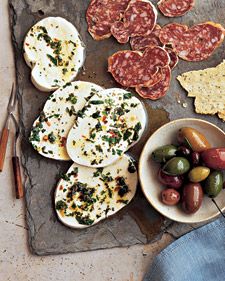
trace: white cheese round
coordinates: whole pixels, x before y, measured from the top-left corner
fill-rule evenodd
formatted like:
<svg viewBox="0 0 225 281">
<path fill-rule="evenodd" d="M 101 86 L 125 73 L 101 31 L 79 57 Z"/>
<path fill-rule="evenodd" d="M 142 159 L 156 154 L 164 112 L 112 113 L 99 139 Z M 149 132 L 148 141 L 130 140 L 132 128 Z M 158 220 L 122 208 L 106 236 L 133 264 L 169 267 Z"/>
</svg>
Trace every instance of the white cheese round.
<svg viewBox="0 0 225 281">
<path fill-rule="evenodd" d="M 71 160 L 66 150 L 66 141 L 69 131 L 76 121 L 77 115 L 83 108 L 88 100 L 99 91 L 103 88 L 93 83 L 78 81 L 76 82 L 72 82 L 65 85 L 50 95 L 39 117 L 34 122 L 29 139 L 34 148 L 42 155 L 49 158 L 60 160 Z"/>
<path fill-rule="evenodd" d="M 72 81 L 76 77 L 79 70 L 83 65 L 85 58 L 85 47 L 76 28 L 68 21 L 60 17 L 47 17 L 37 23 L 30 29 L 25 38 L 24 43 L 24 57 L 27 64 L 32 70 L 31 75 L 31 79 L 36 88 L 42 91 L 52 91 L 57 89 L 67 83 Z"/>
<path fill-rule="evenodd" d="M 132 159 L 127 155 L 123 155 L 116 163 L 104 168 L 95 168 L 85 167 L 75 163 L 71 166 L 67 173 L 63 175 L 56 188 L 55 195 L 55 206 L 58 217 L 63 224 L 73 228 L 85 228 L 95 224 L 104 219 L 114 214 L 127 205 L 135 195 L 138 179 L 136 168 Z"/>
<path fill-rule="evenodd" d="M 146 114 L 145 109 L 141 101 L 132 95 L 131 93 L 119 88 L 114 88 L 101 91 L 91 98 L 83 110 L 83 115 L 78 118 L 76 123 L 70 131 L 67 140 L 67 151 L 72 160 L 78 164 L 90 167 L 104 167 L 113 163 L 119 159 L 125 152 L 139 140 L 146 126 Z"/>
</svg>

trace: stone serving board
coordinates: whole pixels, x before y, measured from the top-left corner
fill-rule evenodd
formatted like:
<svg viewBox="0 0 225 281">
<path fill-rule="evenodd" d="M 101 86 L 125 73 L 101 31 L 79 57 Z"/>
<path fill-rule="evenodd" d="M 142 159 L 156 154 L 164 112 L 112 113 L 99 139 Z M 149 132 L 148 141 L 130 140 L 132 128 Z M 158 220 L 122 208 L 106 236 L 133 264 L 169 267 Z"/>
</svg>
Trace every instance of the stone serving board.
<svg viewBox="0 0 225 281">
<path fill-rule="evenodd" d="M 84 68 L 76 79 L 94 82 L 106 88 L 119 87 L 107 71 L 107 58 L 118 50 L 129 49 L 129 45 L 120 45 L 112 37 L 101 42 L 94 41 L 88 33 L 85 18 L 86 11 L 89 0 L 9 0 L 12 35 L 16 65 L 17 87 L 20 109 L 20 123 L 22 130 L 22 159 L 26 177 L 26 197 L 27 223 L 29 231 L 29 244 L 32 252 L 38 255 L 59 254 L 108 248 L 130 246 L 136 244 L 144 244 L 152 242 L 160 238 L 165 230 L 176 237 L 178 237 L 196 227 L 196 226 L 173 223 L 165 219 L 152 208 L 144 197 L 139 187 L 133 202 L 127 206 L 113 217 L 85 230 L 73 230 L 61 224 L 57 219 L 53 206 L 53 196 L 59 173 L 67 171 L 72 162 L 62 162 L 44 158 L 34 151 L 28 140 L 29 133 L 33 122 L 39 114 L 49 94 L 38 91 L 32 84 L 30 80 L 30 70 L 26 65 L 23 58 L 22 44 L 25 34 L 33 24 L 47 16 L 61 16 L 73 23 L 77 28 L 87 48 L 87 55 Z M 141 140 L 130 152 L 137 160 L 143 146 L 149 136 L 158 128 L 170 120 L 188 117 L 202 118 L 215 124 L 225 130 L 225 124 L 215 117 L 194 114 L 193 99 L 187 98 L 185 91 L 181 88 L 176 80 L 176 76 L 186 71 L 215 66 L 220 63 L 225 56 L 225 45 L 223 44 L 207 61 L 196 63 L 180 62 L 173 72 L 171 87 L 166 97 L 161 100 L 154 102 L 145 100 L 149 120 L 147 129 Z M 185 16 L 174 19 L 168 19 L 159 14 L 158 22 L 162 25 L 174 21 L 190 25 L 205 21 L 212 20 L 225 25 L 225 1 L 209 0 L 196 0 L 196 7 Z M 181 106 L 184 102 L 188 107 Z M 155 5 L 158 1 L 152 1 Z M 181 103 L 176 102 L 179 98 Z"/>
</svg>

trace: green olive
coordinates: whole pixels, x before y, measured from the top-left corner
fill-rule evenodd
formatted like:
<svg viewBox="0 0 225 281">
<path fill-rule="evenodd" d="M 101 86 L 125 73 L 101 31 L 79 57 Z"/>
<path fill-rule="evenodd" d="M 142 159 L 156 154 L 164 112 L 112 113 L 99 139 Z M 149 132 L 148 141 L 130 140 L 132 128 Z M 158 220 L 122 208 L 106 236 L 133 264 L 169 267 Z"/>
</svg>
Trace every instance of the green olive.
<svg viewBox="0 0 225 281">
<path fill-rule="evenodd" d="M 175 156 L 176 156 L 177 148 L 173 145 L 165 145 L 158 148 L 152 152 L 152 159 L 156 162 L 160 163 L 164 163 L 168 160 Z"/>
<path fill-rule="evenodd" d="M 173 175 L 175 176 L 184 174 L 189 171 L 190 167 L 190 163 L 189 162 L 186 158 L 182 157 L 175 157 L 171 159 L 164 165 L 163 169 L 163 172 L 169 175 Z"/>
<path fill-rule="evenodd" d="M 204 180 L 208 177 L 210 173 L 210 169 L 206 167 L 202 166 L 199 166 L 194 168 L 189 172 L 188 177 L 190 181 L 195 183 L 200 182 Z"/>
<path fill-rule="evenodd" d="M 222 172 L 218 171 L 213 171 L 208 177 L 205 182 L 204 189 L 205 193 L 210 197 L 213 198 L 217 196 L 220 192 L 222 190 L 223 184 L 223 176 Z"/>
<path fill-rule="evenodd" d="M 211 146 L 205 136 L 197 130 L 193 128 L 189 127 L 184 127 L 179 130 L 177 138 L 179 143 L 184 144 L 190 147 L 193 151 L 200 152 L 201 152 L 211 147 Z"/>
</svg>

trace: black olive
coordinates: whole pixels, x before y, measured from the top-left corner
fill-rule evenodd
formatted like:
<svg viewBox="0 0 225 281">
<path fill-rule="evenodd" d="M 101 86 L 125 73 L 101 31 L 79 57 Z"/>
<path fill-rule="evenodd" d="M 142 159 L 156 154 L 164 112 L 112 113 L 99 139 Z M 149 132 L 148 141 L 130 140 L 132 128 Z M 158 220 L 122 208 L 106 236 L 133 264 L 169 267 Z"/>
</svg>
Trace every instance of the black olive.
<svg viewBox="0 0 225 281">
<path fill-rule="evenodd" d="M 193 166 L 197 166 L 199 164 L 200 160 L 200 154 L 197 152 L 192 152 L 191 155 L 191 162 Z"/>
<path fill-rule="evenodd" d="M 178 147 L 176 154 L 179 156 L 189 156 L 191 153 L 190 149 L 185 146 L 182 146 Z"/>
</svg>

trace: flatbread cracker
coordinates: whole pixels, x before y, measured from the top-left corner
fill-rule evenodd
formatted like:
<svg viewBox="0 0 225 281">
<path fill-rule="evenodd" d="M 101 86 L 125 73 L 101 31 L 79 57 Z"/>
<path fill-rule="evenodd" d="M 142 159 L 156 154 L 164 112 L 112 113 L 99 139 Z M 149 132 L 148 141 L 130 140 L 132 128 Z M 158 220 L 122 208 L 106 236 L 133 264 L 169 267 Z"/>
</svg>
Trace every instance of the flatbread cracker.
<svg viewBox="0 0 225 281">
<path fill-rule="evenodd" d="M 225 123 L 225 111 L 221 112 L 219 112 L 218 115 L 219 119 L 220 117 Z"/>
<path fill-rule="evenodd" d="M 210 68 L 202 70 L 186 72 L 179 76 L 177 78 L 183 88 L 188 92 L 187 97 L 195 97 L 195 103 L 194 101 L 195 109 L 196 113 L 205 114 L 209 114 L 213 115 L 218 113 L 218 117 L 225 121 L 225 60 L 216 67 Z"/>
<path fill-rule="evenodd" d="M 223 62 L 216 67 L 206 69 L 202 70 L 186 72 L 179 76 L 177 78 L 181 85 L 188 93 L 188 97 L 193 97 L 205 95 L 214 95 L 224 94 L 225 96 L 225 59 Z"/>
<path fill-rule="evenodd" d="M 216 99 L 208 99 L 207 97 L 203 97 L 199 96 L 195 98 L 195 103 L 194 101 L 195 109 L 196 113 L 205 114 L 215 114 L 224 110 L 225 106 L 225 96 L 224 98 L 220 100 Z"/>
</svg>

